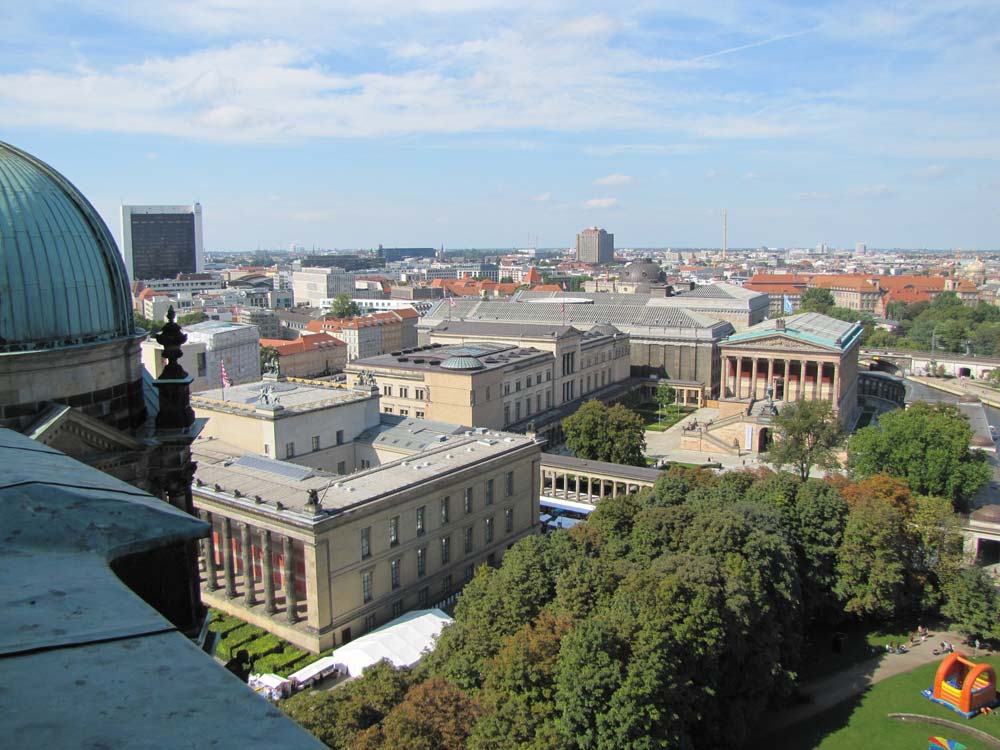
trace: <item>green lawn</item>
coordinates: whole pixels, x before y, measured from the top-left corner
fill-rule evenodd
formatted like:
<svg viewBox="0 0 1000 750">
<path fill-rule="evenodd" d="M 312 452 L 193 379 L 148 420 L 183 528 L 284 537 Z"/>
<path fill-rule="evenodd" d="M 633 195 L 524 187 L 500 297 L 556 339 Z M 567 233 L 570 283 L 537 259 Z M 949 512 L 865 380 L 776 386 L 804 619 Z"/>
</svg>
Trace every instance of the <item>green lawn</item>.
<svg viewBox="0 0 1000 750">
<path fill-rule="evenodd" d="M 862 624 L 816 627 L 806 633 L 802 663 L 799 670 L 799 680 L 807 680 L 822 676 L 848 667 L 858 662 L 873 658 L 872 647 L 884 648 L 888 643 L 907 643 L 911 634 L 917 629 L 917 623 L 905 623 L 881 628 Z M 842 633 L 843 637 L 840 641 L 840 653 L 834 651 L 833 644 L 836 633 Z"/>
<path fill-rule="evenodd" d="M 983 731 L 1000 739 L 1000 716 L 979 716 L 970 720 L 923 697 L 920 691 L 931 686 L 938 664 L 934 662 L 877 684 L 866 692 L 819 715 L 747 744 L 748 749 L 781 748 L 785 750 L 855 750 L 859 748 L 877 748 L 881 750 L 907 750 L 927 747 L 928 736 L 942 736 L 962 742 L 971 750 L 982 748 L 984 744 L 960 732 L 933 725 L 888 719 L 888 713 L 911 713 L 947 719 Z M 981 658 L 1000 668 L 1000 656 Z"/>
<path fill-rule="evenodd" d="M 643 420 L 647 431 L 665 431 L 694 411 L 691 407 L 679 407 L 673 406 L 662 409 L 662 416 L 656 406 L 645 405 L 634 410 Z"/>
</svg>

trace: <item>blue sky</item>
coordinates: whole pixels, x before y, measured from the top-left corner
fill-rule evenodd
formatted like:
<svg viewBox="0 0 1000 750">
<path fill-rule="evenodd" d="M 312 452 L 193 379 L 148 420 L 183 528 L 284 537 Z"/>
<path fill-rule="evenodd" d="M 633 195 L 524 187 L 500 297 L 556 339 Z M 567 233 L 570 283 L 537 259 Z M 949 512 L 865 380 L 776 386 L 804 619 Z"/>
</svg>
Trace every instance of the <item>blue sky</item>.
<svg viewBox="0 0 1000 750">
<path fill-rule="evenodd" d="M 979 249 L 1000 248 L 1000 5 L 994 0 L 937 0 L 933 2 L 642 2 L 609 9 L 609 3 L 482 0 L 347 0 L 117 2 L 112 0 L 39 0 L 0 4 L 0 137 L 47 160 L 79 186 L 118 233 L 117 204 L 203 202 L 207 249 L 275 248 L 292 244 L 338 248 L 403 245 L 464 247 L 569 246 L 579 228 L 597 224 L 615 232 L 618 246 L 718 246 L 723 208 L 728 209 L 731 246 L 854 245 Z"/>
</svg>

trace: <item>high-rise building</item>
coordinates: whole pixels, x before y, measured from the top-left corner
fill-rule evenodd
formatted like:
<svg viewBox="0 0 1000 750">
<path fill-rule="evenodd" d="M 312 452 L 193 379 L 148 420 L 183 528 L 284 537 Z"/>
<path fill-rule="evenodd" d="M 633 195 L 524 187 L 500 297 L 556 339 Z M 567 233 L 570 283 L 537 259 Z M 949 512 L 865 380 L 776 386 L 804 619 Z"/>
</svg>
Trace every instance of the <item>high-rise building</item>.
<svg viewBox="0 0 1000 750">
<path fill-rule="evenodd" d="M 591 227 L 580 232 L 576 239 L 576 257 L 578 261 L 586 263 L 606 263 L 614 261 L 614 235 L 596 227 Z"/>
<path fill-rule="evenodd" d="M 121 206 L 121 223 L 122 251 L 130 281 L 152 279 L 173 278 L 182 273 L 196 273 L 204 269 L 204 254 L 202 236 L 202 210 L 199 202 L 191 205 L 157 206 Z"/>
</svg>

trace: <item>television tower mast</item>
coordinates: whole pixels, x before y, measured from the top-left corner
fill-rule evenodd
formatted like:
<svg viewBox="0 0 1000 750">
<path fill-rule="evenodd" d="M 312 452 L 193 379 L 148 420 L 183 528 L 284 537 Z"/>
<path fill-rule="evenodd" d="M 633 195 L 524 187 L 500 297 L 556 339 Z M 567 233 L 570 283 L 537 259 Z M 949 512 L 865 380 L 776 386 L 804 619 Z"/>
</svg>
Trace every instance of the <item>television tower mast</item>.
<svg viewBox="0 0 1000 750">
<path fill-rule="evenodd" d="M 723 236 L 722 255 L 722 259 L 725 261 L 727 258 L 727 212 L 724 208 L 723 215 Z"/>
</svg>

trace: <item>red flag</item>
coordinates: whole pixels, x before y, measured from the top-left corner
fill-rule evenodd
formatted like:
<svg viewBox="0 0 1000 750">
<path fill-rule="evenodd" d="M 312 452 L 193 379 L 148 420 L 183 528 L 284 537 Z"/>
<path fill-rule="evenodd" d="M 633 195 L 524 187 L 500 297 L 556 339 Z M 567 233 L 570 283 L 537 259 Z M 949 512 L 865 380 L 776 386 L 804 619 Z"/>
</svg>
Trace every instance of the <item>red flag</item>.
<svg viewBox="0 0 1000 750">
<path fill-rule="evenodd" d="M 565 303 L 563 300 L 561 307 L 561 312 L 565 313 Z"/>
<path fill-rule="evenodd" d="M 228 377 L 225 366 L 224 361 L 220 362 L 221 372 L 222 385 L 224 388 L 232 386 L 231 382 Z"/>
<path fill-rule="evenodd" d="M 453 297 L 449 297 L 449 301 L 450 307 L 456 307 L 456 305 L 455 301 Z"/>
</svg>

